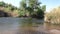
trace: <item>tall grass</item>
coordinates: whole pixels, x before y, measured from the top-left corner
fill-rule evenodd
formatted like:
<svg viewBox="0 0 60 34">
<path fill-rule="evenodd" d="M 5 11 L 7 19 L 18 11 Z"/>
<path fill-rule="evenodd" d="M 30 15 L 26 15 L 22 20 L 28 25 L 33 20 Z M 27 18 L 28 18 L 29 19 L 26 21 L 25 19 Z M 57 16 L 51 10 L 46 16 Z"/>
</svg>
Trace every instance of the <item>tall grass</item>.
<svg viewBox="0 0 60 34">
<path fill-rule="evenodd" d="M 59 7 L 52 9 L 50 12 L 45 14 L 46 21 L 48 21 L 52 23 L 53 24 L 60 24 L 60 7 Z"/>
</svg>

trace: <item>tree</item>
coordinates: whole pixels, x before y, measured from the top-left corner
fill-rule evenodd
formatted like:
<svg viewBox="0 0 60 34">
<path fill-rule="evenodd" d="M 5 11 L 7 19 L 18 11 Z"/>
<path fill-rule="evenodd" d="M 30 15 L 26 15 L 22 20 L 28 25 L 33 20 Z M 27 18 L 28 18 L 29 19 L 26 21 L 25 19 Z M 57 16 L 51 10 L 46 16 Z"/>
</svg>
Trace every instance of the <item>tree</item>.
<svg viewBox="0 0 60 34">
<path fill-rule="evenodd" d="M 26 2 L 27 1 L 23 0 L 20 2 L 20 13 L 19 11 L 20 15 L 21 16 L 25 16 L 26 12 Z"/>
<path fill-rule="evenodd" d="M 41 2 L 38 2 L 39 0 L 25 0 L 24 1 L 22 0 L 21 4 L 20 4 L 21 6 L 20 6 L 20 9 L 21 11 L 20 12 L 22 12 L 24 15 L 26 15 L 27 11 L 29 12 L 29 15 L 30 17 L 33 15 L 34 17 L 36 16 L 36 17 L 43 17 L 44 16 L 44 12 L 46 10 L 46 5 L 43 5 L 42 7 L 40 5 L 41 5 Z M 36 15 L 34 16 L 34 15 Z"/>
<path fill-rule="evenodd" d="M 38 18 L 44 18 L 44 14 L 46 13 L 44 13 L 46 10 L 46 5 L 42 5 L 42 7 L 40 8 L 38 8 L 37 15 Z"/>
<path fill-rule="evenodd" d="M 45 11 L 46 11 L 46 5 L 42 5 L 42 10 Z"/>
<path fill-rule="evenodd" d="M 0 6 L 3 6 L 1 7 L 5 6 L 5 4 L 2 0 L 2 2 L 0 2 Z"/>
<path fill-rule="evenodd" d="M 34 16 L 32 17 L 43 18 L 44 16 L 44 11 L 46 11 L 46 5 L 40 6 L 41 4 L 41 2 L 37 2 L 40 0 L 29 0 L 29 3 L 28 4 L 31 9 L 29 10 L 31 10 L 30 13 Z"/>
<path fill-rule="evenodd" d="M 38 6 L 40 6 L 40 2 L 37 1 L 39 0 L 27 0 L 29 1 L 28 4 L 30 8 L 29 12 L 30 14 L 31 15 L 36 12 L 37 12 Z M 36 10 L 36 11 L 35 12 L 35 10 Z"/>
</svg>

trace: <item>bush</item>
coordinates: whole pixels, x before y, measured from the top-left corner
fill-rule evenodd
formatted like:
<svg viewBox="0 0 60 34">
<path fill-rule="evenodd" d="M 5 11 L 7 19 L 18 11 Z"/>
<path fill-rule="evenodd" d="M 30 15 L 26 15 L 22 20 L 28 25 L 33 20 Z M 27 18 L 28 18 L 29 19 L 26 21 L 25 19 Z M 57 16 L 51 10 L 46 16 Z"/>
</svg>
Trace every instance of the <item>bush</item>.
<svg viewBox="0 0 60 34">
<path fill-rule="evenodd" d="M 60 22 L 60 7 L 57 8 L 55 8 L 51 11 L 50 12 L 45 14 L 45 17 L 47 17 L 46 21 L 47 20 L 48 22 L 50 18 L 50 22 L 54 24 L 59 24 Z"/>
</svg>

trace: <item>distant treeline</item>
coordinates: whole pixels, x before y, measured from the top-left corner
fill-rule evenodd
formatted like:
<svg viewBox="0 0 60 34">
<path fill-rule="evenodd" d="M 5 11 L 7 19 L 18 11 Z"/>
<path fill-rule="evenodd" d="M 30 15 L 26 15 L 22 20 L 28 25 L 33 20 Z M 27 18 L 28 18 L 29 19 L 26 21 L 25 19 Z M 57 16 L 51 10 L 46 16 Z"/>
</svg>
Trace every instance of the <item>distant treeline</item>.
<svg viewBox="0 0 60 34">
<path fill-rule="evenodd" d="M 0 2 L 0 10 L 1 10 L 8 13 L 8 15 L 9 13 L 11 17 L 27 17 L 40 18 L 44 18 L 44 12 L 46 9 L 46 5 L 43 5 L 41 6 L 42 3 L 40 2 L 37 1 L 39 0 L 22 0 L 20 3 L 20 7 L 18 8 L 10 4 L 8 4 L 4 2 Z"/>
<path fill-rule="evenodd" d="M 0 15 L 1 17 L 5 17 L 4 14 L 5 13 L 9 14 L 8 15 L 7 18 L 8 16 L 11 17 L 18 17 L 19 16 L 18 11 L 19 13 L 20 9 L 16 7 L 11 4 L 6 3 L 2 1 L 1 3 L 0 1 Z M 3 15 L 2 16 L 2 14 L 3 14 Z"/>
</svg>

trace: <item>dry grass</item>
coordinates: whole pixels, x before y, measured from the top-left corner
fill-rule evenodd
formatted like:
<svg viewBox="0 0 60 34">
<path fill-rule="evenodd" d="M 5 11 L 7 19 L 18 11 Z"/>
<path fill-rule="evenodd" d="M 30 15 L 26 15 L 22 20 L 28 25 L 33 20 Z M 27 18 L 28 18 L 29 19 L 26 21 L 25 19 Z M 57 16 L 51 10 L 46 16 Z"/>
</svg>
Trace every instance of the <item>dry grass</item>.
<svg viewBox="0 0 60 34">
<path fill-rule="evenodd" d="M 49 12 L 51 13 L 46 13 L 45 16 L 46 20 L 51 22 L 52 23 L 59 24 L 60 22 L 60 7 L 56 7 L 58 8 L 54 8 L 54 9 Z"/>
</svg>

